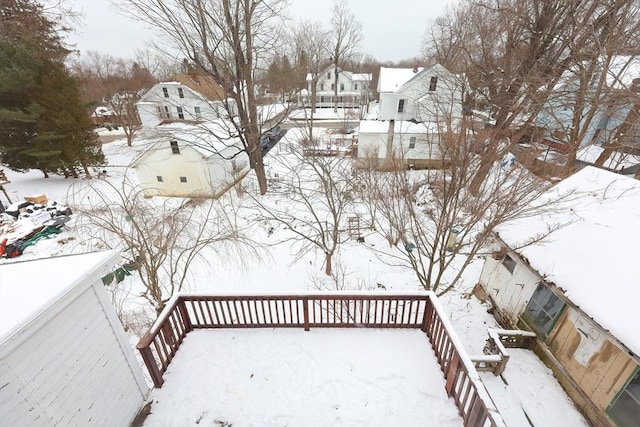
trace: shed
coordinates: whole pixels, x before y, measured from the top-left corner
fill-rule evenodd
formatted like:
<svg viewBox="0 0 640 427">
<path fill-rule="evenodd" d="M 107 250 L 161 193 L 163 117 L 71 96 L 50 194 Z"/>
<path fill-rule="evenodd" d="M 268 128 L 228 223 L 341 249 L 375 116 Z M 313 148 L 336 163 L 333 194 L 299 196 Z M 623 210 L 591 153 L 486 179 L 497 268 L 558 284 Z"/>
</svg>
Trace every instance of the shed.
<svg viewBox="0 0 640 427">
<path fill-rule="evenodd" d="M 143 405 L 148 393 L 148 386 L 127 337 L 100 279 L 117 264 L 120 255 L 116 250 L 14 262 L 0 265 L 0 421 L 6 426 L 126 426 L 130 424 Z"/>
<path fill-rule="evenodd" d="M 145 196 L 186 197 L 208 197 L 217 198 L 245 176 L 249 170 L 249 159 L 240 140 L 233 132 L 233 124 L 223 120 L 195 126 L 183 123 L 174 123 L 158 126 L 155 130 L 155 136 L 149 149 L 141 154 L 132 164 L 136 172 Z"/>
</svg>

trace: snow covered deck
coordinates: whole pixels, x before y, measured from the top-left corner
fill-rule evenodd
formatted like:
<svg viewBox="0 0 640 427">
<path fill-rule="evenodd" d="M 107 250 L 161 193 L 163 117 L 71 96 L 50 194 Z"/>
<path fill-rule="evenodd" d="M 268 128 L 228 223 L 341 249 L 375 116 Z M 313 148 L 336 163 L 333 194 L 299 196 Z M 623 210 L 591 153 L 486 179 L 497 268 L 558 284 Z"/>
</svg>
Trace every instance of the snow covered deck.
<svg viewBox="0 0 640 427">
<path fill-rule="evenodd" d="M 256 295 L 203 294 L 182 293 L 173 296 L 151 329 L 138 343 L 138 347 L 156 388 L 161 389 L 165 381 L 165 375 L 173 365 L 173 360 L 179 356 L 178 350 L 189 334 L 202 329 L 233 330 L 261 328 L 266 336 L 266 329 L 281 328 L 298 328 L 298 332 L 329 328 L 357 328 L 357 332 L 364 332 L 368 329 L 410 329 L 422 336 L 424 351 L 431 347 L 442 376 L 435 384 L 428 380 L 427 387 L 437 394 L 441 386 L 458 409 L 464 426 L 504 426 L 504 421 L 490 398 L 472 362 L 432 292 L 389 293 L 385 292 L 360 292 L 356 294 L 347 294 L 340 292 L 317 292 L 304 294 Z M 181 361 L 182 369 L 192 370 L 197 377 L 209 363 L 210 351 L 201 343 L 194 349 L 183 353 L 200 355 L 197 362 Z M 233 372 L 227 369 L 204 379 L 208 383 Z M 173 377 L 178 385 L 182 382 L 184 375 L 177 373 Z M 416 351 L 412 348 L 399 348 L 405 352 Z M 186 381 L 186 386 L 193 391 L 197 390 Z M 378 346 L 387 346 L 385 342 L 379 341 Z M 259 354 L 250 355 L 259 359 Z M 264 350 L 268 355 L 272 350 Z"/>
<path fill-rule="evenodd" d="M 197 425 L 284 426 L 312 427 L 321 426 L 427 426 L 460 427 L 464 425 L 453 401 L 444 393 L 445 381 L 429 342 L 420 330 L 342 329 L 313 329 L 308 332 L 301 329 L 268 329 L 200 330 L 189 333 L 166 373 L 163 387 L 153 391 L 151 413 L 144 423 L 144 427 Z"/>
</svg>

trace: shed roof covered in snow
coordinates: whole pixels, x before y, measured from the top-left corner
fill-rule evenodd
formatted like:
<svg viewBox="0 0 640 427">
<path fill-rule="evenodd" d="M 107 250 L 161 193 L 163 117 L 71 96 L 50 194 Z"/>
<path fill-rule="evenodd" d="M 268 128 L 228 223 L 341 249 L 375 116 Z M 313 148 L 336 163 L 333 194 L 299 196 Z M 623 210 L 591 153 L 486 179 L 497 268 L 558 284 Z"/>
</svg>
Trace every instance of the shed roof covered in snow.
<svg viewBox="0 0 640 427">
<path fill-rule="evenodd" d="M 119 257 L 119 251 L 105 251 L 6 263 L 0 265 L 0 343 L 9 337 L 58 301 L 73 288 L 93 276 L 99 278 L 108 273 L 110 269 L 114 267 Z"/>
<path fill-rule="evenodd" d="M 500 227 L 497 234 L 509 247 L 517 247 L 533 236 L 546 230 L 550 224 L 568 224 L 553 233 L 542 242 L 526 246 L 518 251 L 545 280 L 554 284 L 564 291 L 567 298 L 635 353 L 640 355 L 640 334 L 638 330 L 640 323 L 640 259 L 640 181 L 589 166 L 554 186 L 538 203 L 542 205 L 561 194 L 575 192 L 558 206 L 543 214 L 510 222 Z"/>
<path fill-rule="evenodd" d="M 195 125 L 183 122 L 171 122 L 160 125 L 155 128 L 153 137 L 156 141 L 156 145 L 172 140 L 182 141 L 194 149 L 205 158 L 216 156 L 228 157 L 238 153 L 242 148 L 241 142 L 233 125 L 229 120 L 220 119 Z M 146 157 L 152 150 L 151 149 L 141 154 L 132 164 L 137 164 L 141 159 Z"/>
</svg>

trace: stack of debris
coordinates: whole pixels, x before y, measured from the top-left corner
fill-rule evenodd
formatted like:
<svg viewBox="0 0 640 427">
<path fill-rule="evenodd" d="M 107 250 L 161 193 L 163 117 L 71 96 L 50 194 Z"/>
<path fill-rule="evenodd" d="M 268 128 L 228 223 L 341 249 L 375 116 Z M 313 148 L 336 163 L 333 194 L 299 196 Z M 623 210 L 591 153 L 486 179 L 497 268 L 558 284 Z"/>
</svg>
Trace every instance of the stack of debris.
<svg viewBox="0 0 640 427">
<path fill-rule="evenodd" d="M 60 233 L 62 228 L 69 219 L 71 214 L 71 209 L 54 201 L 48 201 L 45 195 L 27 196 L 24 201 L 14 203 L 8 206 L 4 213 L 0 214 L 0 256 L 10 258 L 20 256 L 26 248 L 35 244 L 40 240 L 49 238 Z"/>
</svg>

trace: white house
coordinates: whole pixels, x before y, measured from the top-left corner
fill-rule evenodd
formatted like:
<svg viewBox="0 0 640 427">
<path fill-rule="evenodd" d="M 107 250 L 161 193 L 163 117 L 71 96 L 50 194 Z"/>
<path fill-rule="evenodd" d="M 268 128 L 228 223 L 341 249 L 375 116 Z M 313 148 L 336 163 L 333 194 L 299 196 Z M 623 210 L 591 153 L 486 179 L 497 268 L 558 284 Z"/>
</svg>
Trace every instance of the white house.
<svg viewBox="0 0 640 427">
<path fill-rule="evenodd" d="M 446 163 L 445 154 L 441 144 L 441 134 L 437 124 L 433 123 L 416 123 L 405 121 L 369 121 L 360 121 L 358 140 L 358 148 L 356 165 L 360 167 L 371 167 L 380 168 L 397 166 L 396 162 L 391 164 L 388 160 L 394 160 L 411 169 L 443 167 Z"/>
<path fill-rule="evenodd" d="M 437 64 L 432 67 L 407 69 L 381 67 L 378 83 L 379 101 L 378 120 L 391 120 L 427 122 L 433 122 L 440 123 L 445 121 L 454 122 L 462 118 L 463 112 L 462 106 L 467 84 L 464 76 L 451 73 L 441 65 Z"/>
<path fill-rule="evenodd" d="M 101 280 L 119 262 L 119 252 L 109 251 L 0 264 L 0 424 L 9 426 L 129 426 L 147 398 L 148 387 L 131 345 L 117 316 Z"/>
<path fill-rule="evenodd" d="M 221 119 L 210 123 L 194 125 L 185 123 L 171 123 L 158 126 L 155 130 L 155 135 L 149 148 L 132 163 L 145 196 L 204 197 L 217 197 L 247 174 L 249 167 L 249 159 L 239 139 L 233 136 L 233 124 Z"/>
<path fill-rule="evenodd" d="M 573 193 L 558 207 L 549 212 L 513 221 L 499 227 L 497 237 L 501 246 L 493 256 L 487 257 L 481 274 L 480 283 L 504 323 L 532 330 L 538 335 L 538 353 L 554 372 L 568 393 L 594 425 L 637 426 L 640 419 L 640 285 L 640 181 L 593 167 L 586 167 L 549 190 L 549 198 Z M 523 246 L 529 239 L 557 224 L 566 224 L 542 241 Z M 543 206 L 546 197 L 536 202 Z"/>
<path fill-rule="evenodd" d="M 338 108 L 357 108 L 368 104 L 370 96 L 370 84 L 372 79 L 372 75 L 368 73 L 354 73 L 339 69 L 338 80 Z M 331 65 L 317 76 L 316 89 L 316 107 L 333 107 L 335 100 L 335 66 Z M 308 73 L 306 79 L 308 86 L 308 93 L 311 94 L 314 78 L 313 74 Z"/>
<path fill-rule="evenodd" d="M 236 114 L 232 100 L 225 101 L 225 95 L 223 89 L 209 76 L 194 73 L 177 75 L 169 81 L 158 83 L 146 92 L 136 104 L 142 125 L 146 127 L 154 127 L 164 122 L 171 121 L 212 121 L 222 117 L 226 117 L 230 114 L 225 108 L 225 103 L 230 104 L 231 116 Z"/>
</svg>

